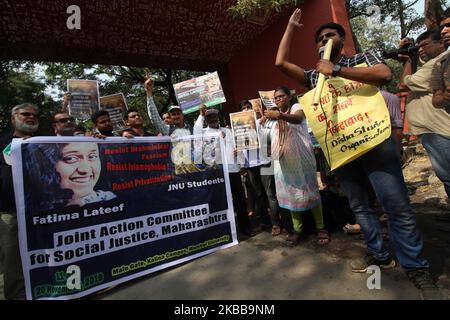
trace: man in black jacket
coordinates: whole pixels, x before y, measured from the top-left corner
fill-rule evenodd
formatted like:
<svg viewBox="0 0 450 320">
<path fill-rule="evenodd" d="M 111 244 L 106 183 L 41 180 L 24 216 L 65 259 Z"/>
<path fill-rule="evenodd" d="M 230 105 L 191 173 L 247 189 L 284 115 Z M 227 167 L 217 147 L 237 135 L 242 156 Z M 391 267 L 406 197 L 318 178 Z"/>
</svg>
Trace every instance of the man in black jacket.
<svg viewBox="0 0 450 320">
<path fill-rule="evenodd" d="M 25 291 L 19 247 L 18 236 L 18 229 L 11 166 L 5 161 L 3 150 L 11 143 L 13 138 L 24 138 L 31 137 L 38 129 L 39 123 L 38 116 L 39 110 L 37 106 L 30 103 L 24 103 L 13 108 L 11 112 L 11 121 L 14 132 L 0 135 L 0 151 L 2 151 L 0 158 L 0 224 L 1 236 L 0 241 L 3 253 L 4 281 L 4 297 L 9 300 L 25 299 Z"/>
</svg>

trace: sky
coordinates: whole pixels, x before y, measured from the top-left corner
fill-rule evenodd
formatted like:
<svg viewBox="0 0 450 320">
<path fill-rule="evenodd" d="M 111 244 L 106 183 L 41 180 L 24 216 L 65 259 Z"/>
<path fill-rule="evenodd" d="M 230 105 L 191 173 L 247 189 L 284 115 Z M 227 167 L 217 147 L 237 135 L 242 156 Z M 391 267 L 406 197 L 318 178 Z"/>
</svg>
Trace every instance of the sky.
<svg viewBox="0 0 450 320">
<path fill-rule="evenodd" d="M 424 0 L 420 0 L 413 6 L 416 11 L 420 14 L 423 15 L 424 13 Z"/>
<path fill-rule="evenodd" d="M 424 15 L 425 0 L 419 0 L 413 7 L 419 15 Z M 419 31 L 413 33 L 412 35 L 414 38 L 421 34 L 422 32 L 426 31 L 426 29 L 425 27 Z"/>
</svg>

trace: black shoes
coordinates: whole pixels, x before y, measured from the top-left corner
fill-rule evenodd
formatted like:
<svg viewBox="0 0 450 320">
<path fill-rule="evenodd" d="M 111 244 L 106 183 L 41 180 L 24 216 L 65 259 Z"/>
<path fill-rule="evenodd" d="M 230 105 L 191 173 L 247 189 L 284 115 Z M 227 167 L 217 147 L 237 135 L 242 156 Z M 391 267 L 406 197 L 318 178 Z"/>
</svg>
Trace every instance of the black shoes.
<svg viewBox="0 0 450 320">
<path fill-rule="evenodd" d="M 251 229 L 253 228 L 248 227 L 241 231 L 241 233 L 248 237 L 252 237 L 256 235 L 256 232 Z"/>
<path fill-rule="evenodd" d="M 420 291 L 422 300 L 446 300 L 445 298 L 431 277 L 430 272 L 426 269 L 416 269 L 407 272 L 407 275 L 410 280 Z"/>
</svg>

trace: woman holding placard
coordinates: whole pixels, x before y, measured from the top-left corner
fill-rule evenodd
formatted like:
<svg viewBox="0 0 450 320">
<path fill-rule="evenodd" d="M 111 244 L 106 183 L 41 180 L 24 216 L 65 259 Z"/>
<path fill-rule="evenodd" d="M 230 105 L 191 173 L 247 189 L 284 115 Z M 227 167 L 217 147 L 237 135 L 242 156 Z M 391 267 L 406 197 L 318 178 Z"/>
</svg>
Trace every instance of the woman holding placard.
<svg viewBox="0 0 450 320">
<path fill-rule="evenodd" d="M 315 222 L 318 235 L 318 245 L 326 245 L 331 241 L 324 226 L 321 201 L 316 175 L 316 162 L 303 111 L 298 103 L 291 106 L 291 94 L 289 89 L 285 87 L 280 87 L 275 90 L 275 102 L 278 108 L 273 108 L 264 112 L 265 118 L 277 121 L 276 125 L 272 126 L 271 134 L 272 156 L 274 163 L 274 170 L 277 196 L 280 207 L 290 210 L 295 232 L 286 239 L 294 245 L 298 244 L 302 237 L 302 212 L 311 210 Z"/>
</svg>

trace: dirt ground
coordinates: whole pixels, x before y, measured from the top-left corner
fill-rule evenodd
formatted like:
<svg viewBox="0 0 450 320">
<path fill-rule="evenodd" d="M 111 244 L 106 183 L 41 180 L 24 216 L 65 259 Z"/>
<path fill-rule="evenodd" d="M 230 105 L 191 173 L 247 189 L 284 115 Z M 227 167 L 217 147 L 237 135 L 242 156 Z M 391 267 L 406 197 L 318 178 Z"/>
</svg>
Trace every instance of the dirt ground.
<svg viewBox="0 0 450 320">
<path fill-rule="evenodd" d="M 438 282 L 438 284 L 449 297 L 450 295 L 450 206 L 443 185 L 435 175 L 428 157 L 422 145 L 418 144 L 411 144 L 406 151 L 410 155 L 404 166 L 404 175 L 407 183 L 411 204 L 417 216 L 417 220 L 424 239 L 424 255 L 430 262 L 432 274 Z"/>
</svg>

